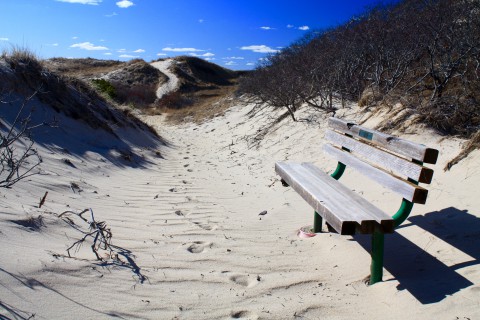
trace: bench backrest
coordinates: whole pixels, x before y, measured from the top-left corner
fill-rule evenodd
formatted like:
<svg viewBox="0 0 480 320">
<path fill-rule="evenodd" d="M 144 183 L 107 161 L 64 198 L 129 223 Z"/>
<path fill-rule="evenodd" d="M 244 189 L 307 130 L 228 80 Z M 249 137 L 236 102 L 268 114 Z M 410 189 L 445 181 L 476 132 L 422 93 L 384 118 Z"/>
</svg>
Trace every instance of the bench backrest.
<svg viewBox="0 0 480 320">
<path fill-rule="evenodd" d="M 326 131 L 325 138 L 330 143 L 324 144 L 324 151 L 337 159 L 340 163 L 353 168 L 384 186 L 399 194 L 405 199 L 414 203 L 425 204 L 428 192 L 425 188 L 418 186 L 419 182 L 428 184 L 432 181 L 433 170 L 424 166 L 423 163 L 435 164 L 439 154 L 438 150 L 367 128 L 355 124 L 338 118 L 329 118 L 329 125 L 331 129 Z"/>
</svg>

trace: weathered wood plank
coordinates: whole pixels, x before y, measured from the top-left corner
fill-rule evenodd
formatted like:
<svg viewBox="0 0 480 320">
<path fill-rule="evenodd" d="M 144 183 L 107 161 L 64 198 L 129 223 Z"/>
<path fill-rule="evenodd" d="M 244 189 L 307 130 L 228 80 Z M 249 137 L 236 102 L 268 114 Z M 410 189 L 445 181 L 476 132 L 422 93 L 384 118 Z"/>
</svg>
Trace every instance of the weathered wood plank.
<svg viewBox="0 0 480 320">
<path fill-rule="evenodd" d="M 278 162 L 275 166 L 276 172 L 308 203 L 340 234 L 354 234 L 356 230 L 362 233 L 372 233 L 375 227 L 380 224 L 385 233 L 389 233 L 393 232 L 393 220 L 385 213 L 339 182 L 329 176 L 322 171 L 311 164 L 305 163 L 290 163 Z"/>
<path fill-rule="evenodd" d="M 375 206 L 353 191 L 338 181 L 334 179 L 325 173 L 320 169 L 311 163 L 302 163 L 302 167 L 303 166 L 310 170 L 311 174 L 317 175 L 324 178 L 327 182 L 340 185 L 337 187 L 337 191 L 345 193 L 345 196 L 354 201 L 363 208 L 362 215 L 367 215 L 373 218 L 381 227 L 382 232 L 387 233 L 393 232 L 394 228 L 394 222 L 392 217 L 388 214 L 379 209 Z M 362 219 L 368 219 L 367 217 Z"/>
<path fill-rule="evenodd" d="M 323 147 L 324 151 L 346 165 L 352 167 L 369 178 L 376 181 L 380 184 L 401 195 L 405 199 L 415 203 L 425 204 L 426 200 L 429 191 L 408 181 L 403 180 L 381 169 L 371 165 L 357 158 L 348 152 L 340 149 L 326 143 Z"/>
<path fill-rule="evenodd" d="M 360 140 L 355 139 L 331 130 L 327 130 L 325 136 L 326 139 L 334 144 L 348 148 L 352 152 L 359 155 L 376 165 L 385 169 L 393 172 L 398 175 L 402 175 L 423 183 L 431 183 L 433 175 L 433 170 L 399 157 L 385 150 L 378 149 Z"/>
<path fill-rule="evenodd" d="M 329 126 L 335 130 L 352 135 L 353 136 L 368 140 L 386 149 L 403 156 L 427 163 L 435 164 L 437 160 L 439 152 L 435 149 L 429 148 L 421 144 L 415 143 L 371 129 L 363 127 L 351 122 L 337 118 L 329 118 Z"/>
</svg>

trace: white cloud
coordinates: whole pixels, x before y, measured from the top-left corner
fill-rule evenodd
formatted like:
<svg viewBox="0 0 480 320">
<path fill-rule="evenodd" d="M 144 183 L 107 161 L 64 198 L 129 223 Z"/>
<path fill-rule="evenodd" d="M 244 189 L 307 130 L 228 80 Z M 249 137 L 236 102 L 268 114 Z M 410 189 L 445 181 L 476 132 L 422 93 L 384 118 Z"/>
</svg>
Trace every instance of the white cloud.
<svg viewBox="0 0 480 320">
<path fill-rule="evenodd" d="M 155 55 L 160 56 L 167 56 L 167 54 L 163 53 L 158 53 Z"/>
<path fill-rule="evenodd" d="M 93 51 L 98 50 L 110 50 L 106 47 L 102 46 L 96 46 L 93 44 L 89 42 L 82 42 L 84 43 L 79 43 L 71 45 L 70 47 L 73 48 L 77 48 L 85 50 Z"/>
<path fill-rule="evenodd" d="M 194 48 L 177 48 L 165 47 L 167 48 L 163 48 L 162 51 L 173 52 L 202 52 L 206 50 L 202 50 Z"/>
<path fill-rule="evenodd" d="M 8 38 L 2 37 L 4 38 L 0 38 L 0 41 L 9 41 L 9 38 Z"/>
<path fill-rule="evenodd" d="M 97 5 L 103 1 L 101 0 L 55 0 L 59 2 L 74 3 L 84 4 L 93 5 Z"/>
<path fill-rule="evenodd" d="M 302 26 L 297 29 L 305 31 L 310 29 L 309 26 Z"/>
<path fill-rule="evenodd" d="M 213 61 L 217 59 L 213 58 L 205 58 L 205 60 L 209 61 Z"/>
<path fill-rule="evenodd" d="M 232 66 L 238 64 L 234 61 L 229 61 L 224 64 L 227 66 Z"/>
<path fill-rule="evenodd" d="M 215 56 L 215 54 L 208 52 L 203 54 L 190 53 L 191 56 L 200 57 L 211 57 Z"/>
<path fill-rule="evenodd" d="M 125 54 L 123 54 L 118 57 L 120 58 L 127 58 L 129 59 L 138 58 L 138 56 L 136 56 Z"/>
<path fill-rule="evenodd" d="M 253 66 L 256 65 L 252 62 L 249 62 L 245 65 L 249 66 Z"/>
<path fill-rule="evenodd" d="M 292 29 L 290 28 L 294 28 L 294 25 L 289 24 L 288 23 L 287 28 Z"/>
<path fill-rule="evenodd" d="M 127 0 L 124 0 L 116 2 L 116 5 L 121 8 L 127 8 L 134 5 L 135 4 L 131 1 Z"/>
<path fill-rule="evenodd" d="M 109 17 L 113 17 L 119 15 L 115 12 L 111 13 L 113 14 L 108 14 L 104 16 L 111 18 Z"/>
<path fill-rule="evenodd" d="M 279 51 L 274 49 L 273 49 L 265 45 L 252 45 L 250 46 L 244 46 L 239 49 L 244 50 L 248 50 L 259 53 L 274 53 Z"/>
<path fill-rule="evenodd" d="M 79 39 L 77 38 L 79 37 L 75 36 L 71 38 L 74 40 Z"/>
<path fill-rule="evenodd" d="M 226 57 L 221 59 L 228 60 L 242 60 L 245 58 L 243 57 L 239 57 L 234 56 L 230 57 Z"/>
<path fill-rule="evenodd" d="M 201 23 L 205 22 L 205 20 L 203 19 L 199 19 L 198 22 Z"/>
<path fill-rule="evenodd" d="M 143 49 L 138 49 L 132 52 L 136 53 L 143 53 L 146 51 Z"/>
<path fill-rule="evenodd" d="M 110 56 L 113 54 L 110 52 L 106 52 L 108 53 L 104 53 L 104 55 Z"/>
<path fill-rule="evenodd" d="M 127 52 L 126 51 L 126 49 L 120 49 L 116 52 L 121 53 Z"/>
<path fill-rule="evenodd" d="M 261 27 L 260 28 L 260 29 L 267 30 L 274 30 L 276 29 L 268 26 L 263 26 Z"/>
</svg>

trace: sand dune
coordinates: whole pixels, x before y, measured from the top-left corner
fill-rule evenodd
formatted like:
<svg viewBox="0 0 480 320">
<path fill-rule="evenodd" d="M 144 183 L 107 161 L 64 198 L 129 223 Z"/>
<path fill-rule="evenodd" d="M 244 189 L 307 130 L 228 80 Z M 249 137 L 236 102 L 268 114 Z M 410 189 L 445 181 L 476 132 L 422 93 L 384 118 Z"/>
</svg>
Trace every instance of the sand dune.
<svg viewBox="0 0 480 320">
<path fill-rule="evenodd" d="M 448 173 L 441 169 L 460 149 L 462 140 L 446 139 L 429 132 L 404 136 L 440 149 L 441 153 L 427 205 L 415 207 L 412 216 L 396 234 L 387 238 L 385 282 L 368 287 L 363 280 L 369 273 L 370 257 L 358 242 L 346 237 L 325 233 L 305 240 L 297 236 L 298 228 L 312 223 L 312 209 L 290 189 L 282 187 L 274 173 L 274 162 L 280 160 L 311 160 L 329 172 L 336 164 L 321 153 L 324 122 L 316 113 L 303 113 L 298 124 L 287 120 L 264 131 L 274 117 L 268 112 L 250 113 L 253 106 L 239 104 L 222 116 L 201 125 L 188 124 L 175 126 L 164 123 L 161 117 L 146 118 L 171 145 L 150 149 L 132 147 L 132 151 L 143 160 L 141 168 L 113 162 L 96 151 L 73 154 L 64 152 L 52 145 L 39 145 L 39 151 L 44 155 L 43 174 L 22 182 L 0 195 L 0 314 L 9 319 L 82 319 L 350 319 L 474 319 L 480 317 L 479 220 L 480 200 L 475 189 L 480 183 L 480 154 L 477 150 Z M 84 245 L 71 259 L 66 256 L 67 249 L 80 235 L 55 215 L 66 210 L 78 212 L 91 207 L 97 220 L 106 222 L 113 232 L 113 243 L 126 250 L 134 263 L 97 262 L 88 245 Z M 390 213 L 395 211 L 401 201 L 396 196 L 369 184 L 358 185 L 358 175 L 347 173 L 344 182 Z M 45 205 L 39 210 L 38 201 L 45 191 L 50 191 Z M 346 109 L 342 117 L 358 118 L 353 109 Z M 355 237 L 361 244 L 368 246 L 369 238 Z M 66 157 L 75 167 L 65 164 Z M 379 120 L 374 117 L 367 125 Z"/>
</svg>

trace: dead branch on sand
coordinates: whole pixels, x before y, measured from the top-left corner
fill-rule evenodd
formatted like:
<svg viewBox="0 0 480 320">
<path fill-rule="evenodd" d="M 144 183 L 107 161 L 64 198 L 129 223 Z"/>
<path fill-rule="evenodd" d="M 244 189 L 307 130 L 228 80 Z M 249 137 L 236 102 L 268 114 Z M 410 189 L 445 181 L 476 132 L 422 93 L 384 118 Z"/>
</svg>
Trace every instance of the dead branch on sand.
<svg viewBox="0 0 480 320">
<path fill-rule="evenodd" d="M 126 249 L 116 246 L 112 244 L 112 233 L 110 228 L 108 228 L 105 221 L 96 221 L 94 215 L 93 211 L 90 207 L 78 213 L 73 211 L 64 211 L 56 216 L 61 219 L 76 230 L 82 233 L 83 237 L 76 241 L 66 249 L 69 258 L 72 258 L 70 250 L 74 249 L 74 252 L 78 252 L 84 242 L 90 239 L 93 239 L 91 246 L 90 246 L 98 261 L 103 261 L 102 265 L 115 265 L 129 268 L 138 278 L 141 284 L 148 278 L 141 273 L 141 269 L 135 262 L 132 252 Z M 76 223 L 71 217 L 78 217 L 84 222 L 88 224 L 88 230 L 86 230 Z M 90 220 L 83 216 L 86 212 L 90 212 Z M 101 253 L 105 253 L 102 258 Z M 122 260 L 122 256 L 126 261 Z"/>
</svg>

